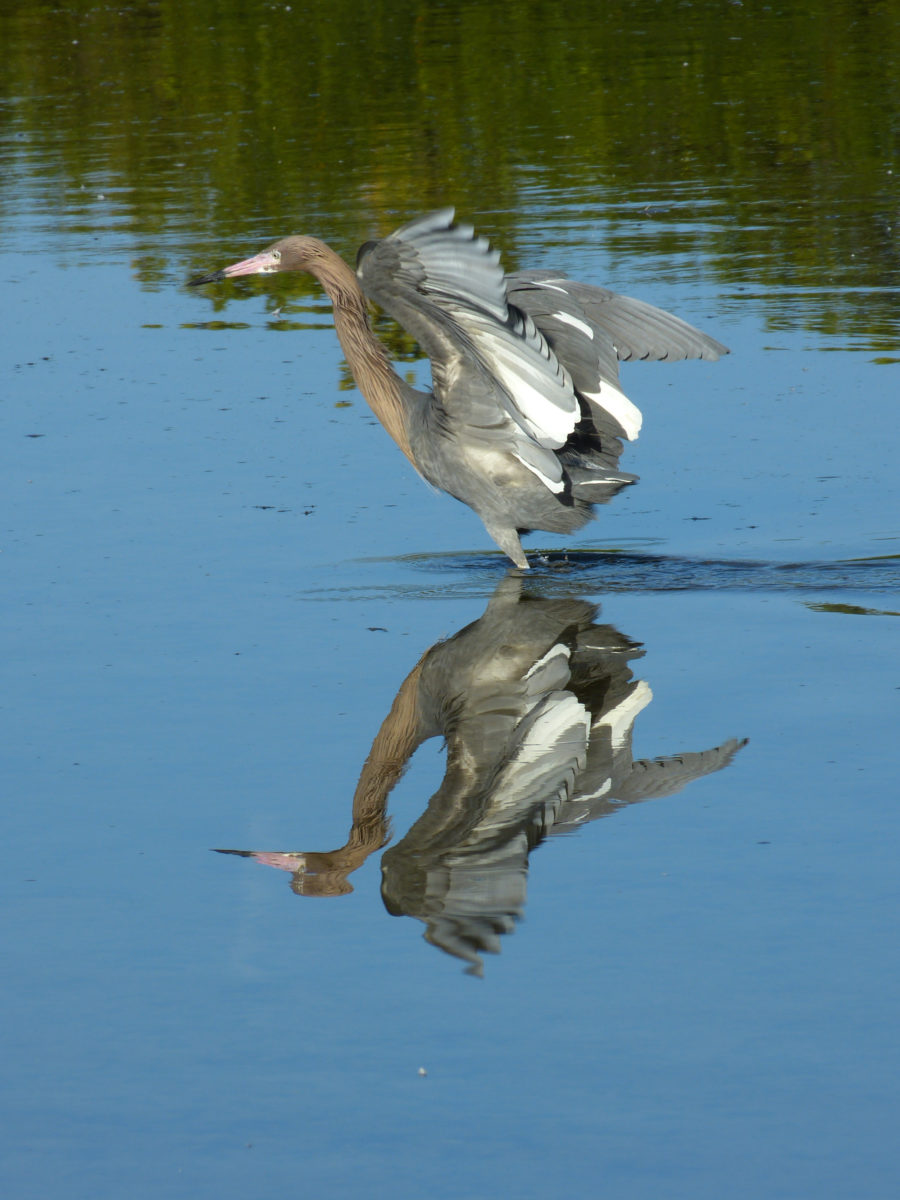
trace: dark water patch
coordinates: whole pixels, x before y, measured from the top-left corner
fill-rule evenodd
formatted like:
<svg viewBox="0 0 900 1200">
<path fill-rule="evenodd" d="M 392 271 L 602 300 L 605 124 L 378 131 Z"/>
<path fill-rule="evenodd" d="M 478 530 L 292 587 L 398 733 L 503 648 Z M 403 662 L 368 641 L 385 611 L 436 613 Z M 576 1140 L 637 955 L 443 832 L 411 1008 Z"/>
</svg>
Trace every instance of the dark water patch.
<svg viewBox="0 0 900 1200">
<path fill-rule="evenodd" d="M 585 551 L 538 556 L 534 564 L 537 571 L 578 576 L 589 575 L 607 591 L 731 590 L 770 591 L 843 590 L 886 592 L 900 590 L 900 562 L 895 557 L 830 561 L 783 562 L 675 557 L 624 552 Z"/>
<path fill-rule="evenodd" d="M 529 555 L 531 580 L 546 595 L 579 592 L 749 591 L 778 593 L 814 591 L 872 593 L 900 593 L 900 555 L 832 561 L 782 562 L 681 557 L 610 550 L 575 550 Z M 440 572 L 442 580 L 431 585 L 409 581 L 381 586 L 353 585 L 340 589 L 341 599 L 363 599 L 376 595 L 415 594 L 424 599 L 442 599 L 481 594 L 487 580 L 506 569 L 506 561 L 500 554 L 488 552 L 457 555 L 414 555 L 388 560 L 396 564 L 405 564 L 426 575 Z M 334 588 L 305 591 L 303 599 L 334 600 Z M 448 584 L 447 573 L 455 576 Z M 372 563 L 387 560 L 363 560 Z"/>
<path fill-rule="evenodd" d="M 876 609 L 857 605 L 836 603 L 822 603 L 806 602 L 806 606 L 813 612 L 840 613 L 847 615 L 900 616 L 900 611 Z"/>
<path fill-rule="evenodd" d="M 204 330 L 217 332 L 225 330 L 232 330 L 236 331 L 245 330 L 252 328 L 252 324 L 245 322 L 230 322 L 215 320 L 210 321 L 196 322 L 183 322 L 179 327 L 183 329 Z"/>
</svg>

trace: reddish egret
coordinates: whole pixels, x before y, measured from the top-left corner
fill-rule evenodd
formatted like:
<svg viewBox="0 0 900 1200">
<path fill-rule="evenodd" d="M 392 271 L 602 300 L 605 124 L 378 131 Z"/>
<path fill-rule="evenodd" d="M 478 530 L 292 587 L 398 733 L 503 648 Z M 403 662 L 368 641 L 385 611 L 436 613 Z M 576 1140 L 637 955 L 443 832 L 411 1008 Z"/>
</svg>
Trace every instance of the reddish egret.
<svg viewBox="0 0 900 1200">
<path fill-rule="evenodd" d="M 717 359 L 727 348 L 661 308 L 545 270 L 504 273 L 498 253 L 468 225 L 456 224 L 450 207 L 417 219 L 380 241 L 367 243 L 359 250 L 356 273 L 321 240 L 303 236 L 286 237 L 253 257 L 191 282 L 197 284 L 254 274 L 304 270 L 318 279 L 333 305 L 336 332 L 355 381 L 378 419 L 423 478 L 476 510 L 491 537 L 518 568 L 529 566 L 519 536 L 534 529 L 570 534 L 591 519 L 594 507 L 637 478 L 617 470 L 623 439 L 637 437 L 641 414 L 618 388 L 618 360 Z M 432 362 L 432 391 L 417 391 L 399 377 L 369 322 L 367 297 L 379 304 L 413 335 Z"/>
</svg>

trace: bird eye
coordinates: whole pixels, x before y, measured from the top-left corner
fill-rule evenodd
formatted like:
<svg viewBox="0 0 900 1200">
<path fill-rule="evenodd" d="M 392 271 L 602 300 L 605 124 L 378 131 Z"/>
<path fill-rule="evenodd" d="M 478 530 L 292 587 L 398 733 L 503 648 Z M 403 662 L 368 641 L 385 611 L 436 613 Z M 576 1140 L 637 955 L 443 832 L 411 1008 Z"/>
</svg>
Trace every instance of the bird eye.
<svg viewBox="0 0 900 1200">
<path fill-rule="evenodd" d="M 272 257 L 276 262 L 280 262 L 282 256 L 281 251 L 276 249 L 276 250 L 272 251 Z"/>
</svg>

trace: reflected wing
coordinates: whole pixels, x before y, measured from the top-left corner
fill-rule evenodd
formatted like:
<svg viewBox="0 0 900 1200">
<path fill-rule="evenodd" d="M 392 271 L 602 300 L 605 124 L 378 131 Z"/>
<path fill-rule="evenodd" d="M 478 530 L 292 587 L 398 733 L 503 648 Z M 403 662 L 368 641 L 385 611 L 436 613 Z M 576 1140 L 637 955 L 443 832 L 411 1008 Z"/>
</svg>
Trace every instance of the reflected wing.
<svg viewBox="0 0 900 1200">
<path fill-rule="evenodd" d="M 453 224 L 453 209 L 444 209 L 408 224 L 381 241 L 363 246 L 356 269 L 365 292 L 399 321 L 416 338 L 432 362 L 433 390 L 450 426 L 463 424 L 483 438 L 504 445 L 556 491 L 561 488 L 561 470 L 552 450 L 564 445 L 580 418 L 580 407 L 569 375 L 530 316 L 508 304 L 505 278 L 498 254 L 468 226 Z"/>
<path fill-rule="evenodd" d="M 717 747 L 698 752 L 688 752 L 675 756 L 650 760 L 635 760 L 630 773 L 615 789 L 615 797 L 621 803 L 632 803 L 648 799 L 671 795 L 686 786 L 689 782 L 720 770 L 727 766 L 736 754 L 746 743 L 747 739 L 731 739 Z"/>
</svg>

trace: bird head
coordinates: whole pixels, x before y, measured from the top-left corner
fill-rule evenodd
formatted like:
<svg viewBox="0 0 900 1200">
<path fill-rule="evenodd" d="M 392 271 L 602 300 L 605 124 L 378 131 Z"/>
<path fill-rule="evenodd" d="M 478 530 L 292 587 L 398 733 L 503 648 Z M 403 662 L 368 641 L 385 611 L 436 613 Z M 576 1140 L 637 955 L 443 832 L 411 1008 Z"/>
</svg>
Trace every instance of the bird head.
<svg viewBox="0 0 900 1200">
<path fill-rule="evenodd" d="M 210 274 L 190 280 L 188 286 L 195 286 L 237 277 L 259 274 L 270 274 L 282 271 L 306 271 L 316 274 L 316 267 L 328 253 L 328 248 L 318 239 L 301 236 L 291 236 L 279 240 L 267 249 L 247 259 L 238 262 Z"/>
</svg>

